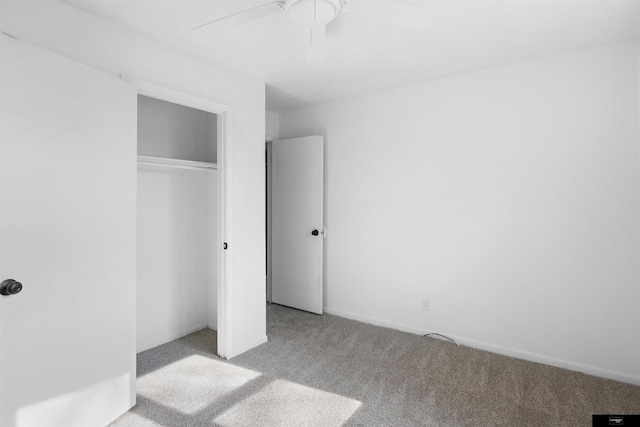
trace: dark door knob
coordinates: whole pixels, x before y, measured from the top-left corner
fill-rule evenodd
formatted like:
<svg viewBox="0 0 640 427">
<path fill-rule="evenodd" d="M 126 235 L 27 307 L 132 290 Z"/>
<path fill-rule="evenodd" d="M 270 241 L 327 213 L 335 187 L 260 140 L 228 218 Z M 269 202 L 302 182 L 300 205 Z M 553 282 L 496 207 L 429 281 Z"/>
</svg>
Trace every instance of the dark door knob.
<svg viewBox="0 0 640 427">
<path fill-rule="evenodd" d="M 316 229 L 314 229 L 311 234 L 314 236 L 318 236 L 319 235 L 319 231 Z"/>
<path fill-rule="evenodd" d="M 0 294 L 7 296 L 18 294 L 22 289 L 22 284 L 12 279 L 7 279 L 0 283 Z"/>
</svg>

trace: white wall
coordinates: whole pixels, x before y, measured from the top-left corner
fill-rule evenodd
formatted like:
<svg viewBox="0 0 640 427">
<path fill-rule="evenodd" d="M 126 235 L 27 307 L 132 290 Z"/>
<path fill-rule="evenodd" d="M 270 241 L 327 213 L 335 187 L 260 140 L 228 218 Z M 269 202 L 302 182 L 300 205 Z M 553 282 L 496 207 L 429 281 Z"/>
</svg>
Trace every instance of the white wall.
<svg viewBox="0 0 640 427">
<path fill-rule="evenodd" d="M 217 116 L 211 113 L 172 103 L 140 95 L 138 95 L 138 154 L 141 155 L 216 163 L 217 155 Z"/>
<path fill-rule="evenodd" d="M 217 188 L 216 171 L 193 171 L 141 166 L 138 170 L 138 224 L 137 323 L 137 352 L 143 351 L 209 326 L 215 329 L 217 312 L 216 242 L 215 230 Z"/>
<path fill-rule="evenodd" d="M 325 253 L 325 300 L 328 312 L 420 333 L 435 331 L 450 335 L 471 346 L 640 384 L 639 258 L 640 252 L 639 208 L 638 45 L 633 41 L 495 68 L 368 96 L 280 114 L 280 137 L 287 138 L 313 134 L 325 134 L 325 220 L 328 230 Z M 421 311 L 422 297 L 431 298 L 432 311 Z"/>
<path fill-rule="evenodd" d="M 279 114 L 271 111 L 266 111 L 266 138 L 270 140 L 275 140 L 279 139 L 279 131 L 280 123 Z"/>
<path fill-rule="evenodd" d="M 218 238 L 217 227 L 217 207 L 218 171 L 208 173 L 207 186 L 210 195 L 206 198 L 207 204 L 207 216 L 206 225 L 204 229 L 207 235 L 207 242 L 208 246 L 206 250 L 209 258 L 204 261 L 208 265 L 207 272 L 208 276 L 206 279 L 207 284 L 206 305 L 206 321 L 207 327 L 214 330 L 218 331 L 218 269 L 217 260 L 221 242 Z"/>
<path fill-rule="evenodd" d="M 226 256 L 231 258 L 231 270 L 227 273 L 232 282 L 229 291 L 232 341 L 228 343 L 226 357 L 231 357 L 266 341 L 266 311 L 264 297 L 265 279 L 264 270 L 265 248 L 265 190 L 264 162 L 265 94 L 264 82 L 251 79 L 224 67 L 187 54 L 125 27 L 94 16 L 53 0 L 13 1 L 0 2 L 2 9 L 2 31 L 40 46 L 115 76 L 121 74 L 224 104 L 233 106 L 231 135 L 233 139 L 233 146 L 226 164 L 233 193 L 229 201 L 232 213 L 228 219 L 231 229 L 225 239 L 230 244 Z"/>
</svg>

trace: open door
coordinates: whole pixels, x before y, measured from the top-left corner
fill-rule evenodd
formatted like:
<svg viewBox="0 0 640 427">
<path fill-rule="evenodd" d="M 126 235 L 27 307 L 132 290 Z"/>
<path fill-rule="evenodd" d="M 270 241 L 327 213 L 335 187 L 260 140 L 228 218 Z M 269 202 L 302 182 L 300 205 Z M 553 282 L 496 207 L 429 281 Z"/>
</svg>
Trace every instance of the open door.
<svg viewBox="0 0 640 427">
<path fill-rule="evenodd" d="M 272 146 L 272 267 L 272 302 L 319 314 L 323 313 L 323 241 L 325 234 L 323 218 L 323 136 L 311 136 L 307 137 L 273 141 Z"/>
<path fill-rule="evenodd" d="M 0 281 L 4 281 L 4 295 L 0 295 L 0 426 L 104 426 L 135 404 L 136 206 L 136 89 L 120 80 L 58 55 L 2 34 L 0 174 Z"/>
</svg>

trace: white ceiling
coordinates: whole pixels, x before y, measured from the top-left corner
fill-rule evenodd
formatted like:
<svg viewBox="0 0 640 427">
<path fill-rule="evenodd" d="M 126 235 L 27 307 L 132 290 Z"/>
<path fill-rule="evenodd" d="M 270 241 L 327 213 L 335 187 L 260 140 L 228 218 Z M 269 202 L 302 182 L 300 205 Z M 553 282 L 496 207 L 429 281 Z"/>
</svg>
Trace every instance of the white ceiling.
<svg viewBox="0 0 640 427">
<path fill-rule="evenodd" d="M 267 110 L 281 112 L 309 105 L 361 95 L 471 71 L 639 37 L 640 0 L 503 0 L 441 1 L 429 0 L 397 1 L 425 10 L 433 15 L 433 20 L 426 30 L 418 33 L 352 14 L 342 13 L 327 27 L 326 58 L 320 63 L 306 64 L 303 42 L 303 29 L 297 27 L 281 12 L 243 24 L 235 22 L 214 24 L 192 31 L 193 26 L 266 2 L 250 0 L 62 0 L 68 4 L 124 25 L 179 48 L 250 75 L 266 79 Z M 350 0 L 365 3 L 359 7 L 377 8 L 380 4 L 378 0 Z"/>
</svg>

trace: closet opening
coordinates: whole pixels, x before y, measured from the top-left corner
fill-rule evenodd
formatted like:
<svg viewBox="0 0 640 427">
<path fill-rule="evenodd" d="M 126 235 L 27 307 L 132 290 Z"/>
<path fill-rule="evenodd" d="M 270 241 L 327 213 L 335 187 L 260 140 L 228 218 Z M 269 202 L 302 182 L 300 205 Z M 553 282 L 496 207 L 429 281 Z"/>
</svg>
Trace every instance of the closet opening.
<svg viewBox="0 0 640 427">
<path fill-rule="evenodd" d="M 139 94 L 138 99 L 137 256 L 137 353 L 206 328 L 218 331 L 218 251 L 222 250 L 218 219 L 219 213 L 218 139 L 221 134 L 219 114 Z"/>
</svg>

